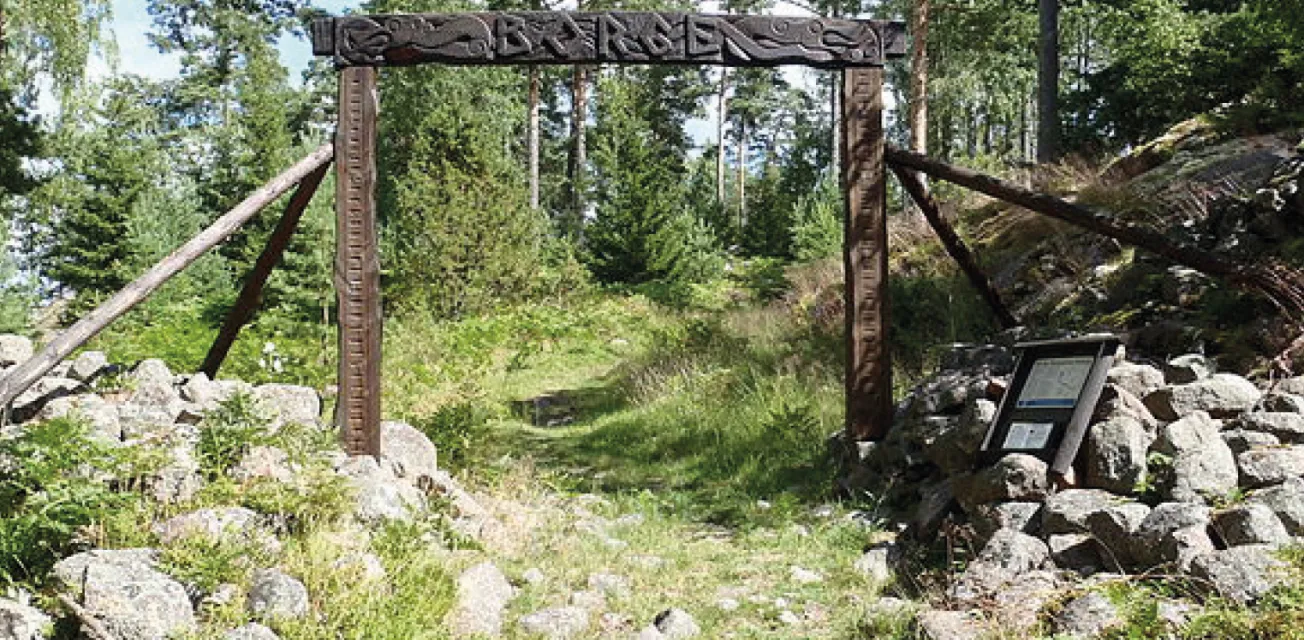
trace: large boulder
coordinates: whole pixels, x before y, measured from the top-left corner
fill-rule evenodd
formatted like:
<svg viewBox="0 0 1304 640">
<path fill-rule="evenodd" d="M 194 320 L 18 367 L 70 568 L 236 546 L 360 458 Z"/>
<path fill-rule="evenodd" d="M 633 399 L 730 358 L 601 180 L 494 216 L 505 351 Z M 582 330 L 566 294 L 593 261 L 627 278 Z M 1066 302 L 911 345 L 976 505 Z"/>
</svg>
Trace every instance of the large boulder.
<svg viewBox="0 0 1304 640">
<path fill-rule="evenodd" d="M 1249 410 L 1258 402 L 1262 394 L 1254 384 L 1242 377 L 1234 374 L 1219 373 L 1191 383 L 1164 387 L 1145 396 L 1144 402 L 1154 416 L 1162 420 L 1177 420 L 1198 411 L 1203 411 L 1216 418 L 1232 417 Z"/>
<path fill-rule="evenodd" d="M 1240 481 L 1243 487 L 1258 488 L 1281 483 L 1289 479 L 1304 476 L 1304 445 L 1285 446 L 1251 449 L 1236 457 L 1240 472 Z"/>
<path fill-rule="evenodd" d="M 354 517 L 363 522 L 374 523 L 390 520 L 406 521 L 425 508 L 425 495 L 413 485 L 398 478 L 389 462 L 380 463 L 370 456 L 354 456 L 343 461 L 335 472 L 348 479 L 355 493 Z"/>
<path fill-rule="evenodd" d="M 1025 454 L 1008 454 L 992 466 L 955 479 L 952 484 L 952 492 L 967 512 L 981 504 L 999 501 L 1038 501 L 1044 499 L 1049 490 L 1048 465 L 1038 458 Z"/>
<path fill-rule="evenodd" d="M 166 363 L 159 359 L 147 359 L 139 362 L 131 371 L 130 378 L 137 385 L 152 385 L 171 386 L 175 381 L 175 376 Z"/>
<path fill-rule="evenodd" d="M 196 631 L 197 625 L 193 609 L 185 588 L 179 583 L 154 569 L 153 551 L 145 549 L 116 551 L 93 551 L 80 553 L 56 563 L 55 575 L 68 588 L 78 593 L 83 607 L 98 619 L 114 637 L 147 640 L 162 640 Z"/>
<path fill-rule="evenodd" d="M 1130 501 L 1112 504 L 1087 516 L 1086 525 L 1090 535 L 1097 547 L 1098 553 L 1106 568 L 1116 571 L 1137 564 L 1135 549 L 1137 542 L 1137 532 L 1150 513 L 1150 507 L 1142 503 Z"/>
<path fill-rule="evenodd" d="M 1191 566 L 1192 574 L 1207 581 L 1216 592 L 1224 597 L 1242 604 L 1252 604 L 1276 586 L 1286 583 L 1290 577 L 1288 564 L 1276 556 L 1276 545 L 1246 545 L 1219 551 L 1212 551 L 1195 558 Z"/>
<path fill-rule="evenodd" d="M 498 637 L 502 634 L 503 615 L 509 602 L 515 596 L 515 591 L 503 573 L 492 563 L 484 562 L 467 569 L 458 577 L 456 602 L 446 619 L 452 637 Z"/>
<path fill-rule="evenodd" d="M 1043 535 L 1077 533 L 1083 533 L 1089 530 L 1087 523 L 1091 515 L 1102 511 L 1116 504 L 1124 502 L 1123 498 L 1099 489 L 1067 489 L 1057 493 L 1046 500 L 1042 513 L 1041 531 Z"/>
<path fill-rule="evenodd" d="M 1185 417 L 1162 428 L 1153 449 L 1172 458 L 1171 477 L 1165 479 L 1165 489 L 1169 498 L 1176 501 L 1200 501 L 1210 498 L 1223 498 L 1238 487 L 1238 475 L 1236 457 L 1221 436 L 1218 423 L 1203 411 L 1195 411 Z"/>
<path fill-rule="evenodd" d="M 1145 478 L 1148 450 L 1154 439 L 1139 420 L 1127 417 L 1117 417 L 1091 426 L 1088 436 L 1086 450 L 1086 486 L 1123 494 L 1131 493 L 1136 485 Z"/>
<path fill-rule="evenodd" d="M 415 485 L 423 478 L 433 478 L 437 473 L 437 450 L 433 443 L 419 430 L 403 422 L 387 421 L 381 423 L 381 458 L 393 462 L 398 477 L 407 479 Z"/>
</svg>

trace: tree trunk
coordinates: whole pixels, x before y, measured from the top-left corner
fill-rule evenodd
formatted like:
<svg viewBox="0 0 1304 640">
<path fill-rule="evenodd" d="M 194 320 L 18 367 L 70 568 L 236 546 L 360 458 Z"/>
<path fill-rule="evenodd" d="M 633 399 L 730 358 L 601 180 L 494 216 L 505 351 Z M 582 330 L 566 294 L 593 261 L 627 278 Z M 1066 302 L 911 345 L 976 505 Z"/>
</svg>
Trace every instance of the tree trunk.
<svg viewBox="0 0 1304 640">
<path fill-rule="evenodd" d="M 927 153 L 928 143 L 927 135 L 928 59 L 927 47 L 930 5 L 930 0 L 915 0 L 914 9 L 910 16 L 911 50 L 911 69 L 909 107 L 909 148 L 919 153 Z"/>
<path fill-rule="evenodd" d="M 840 99 L 843 72 L 839 70 L 828 71 L 830 83 L 830 121 L 831 125 L 830 170 L 831 178 L 840 185 L 841 158 L 842 148 L 842 117 Z"/>
<path fill-rule="evenodd" d="M 571 195 L 571 220 L 572 232 L 578 235 L 583 224 L 584 216 L 584 197 L 586 181 L 586 145 L 585 132 L 588 108 L 588 71 L 586 67 L 578 65 L 574 67 L 571 86 L 572 103 L 571 124 L 571 143 L 568 169 Z"/>
<path fill-rule="evenodd" d="M 738 228 L 740 237 L 747 223 L 746 183 L 748 155 L 747 147 L 749 130 L 745 120 L 739 120 L 739 134 L 737 148 L 737 190 L 739 217 L 739 224 Z"/>
<path fill-rule="evenodd" d="M 528 112 L 528 147 L 530 203 L 530 209 L 537 211 L 540 205 L 540 174 L 539 170 L 540 154 L 540 74 L 538 66 L 530 66 L 529 71 Z"/>
<path fill-rule="evenodd" d="M 1059 5 L 1058 0 L 1038 0 L 1039 22 L 1038 65 L 1038 98 L 1039 102 L 1038 117 L 1039 122 L 1038 131 L 1037 158 L 1039 162 L 1052 162 L 1058 159 L 1060 148 L 1060 134 L 1058 96 L 1059 58 L 1059 32 L 1058 23 Z"/>
<path fill-rule="evenodd" d="M 1237 287 L 1264 296 L 1296 323 L 1304 319 L 1304 273 L 1279 262 L 1266 259 L 1253 263 L 1240 262 L 1229 257 L 1173 241 L 1160 232 L 1118 219 L 1052 196 L 1032 191 L 998 178 L 953 165 L 889 145 L 885 156 L 890 165 L 925 172 L 937 179 L 945 180 L 1065 222 L 1156 254 L 1175 263 L 1227 281 Z"/>
<path fill-rule="evenodd" d="M 7 405 L 57 364 L 117 319 L 146 299 L 161 286 L 232 234 L 267 206 L 315 171 L 331 161 L 334 154 L 334 145 L 326 144 L 269 182 L 114 295 L 54 338 L 38 353 L 0 377 L 0 407 Z"/>
<path fill-rule="evenodd" d="M 716 163 L 717 200 L 721 211 L 726 211 L 726 185 L 725 181 L 726 169 L 726 146 L 725 137 L 727 114 L 728 67 L 722 67 L 718 93 L 717 116 L 717 137 L 718 145 Z"/>
</svg>

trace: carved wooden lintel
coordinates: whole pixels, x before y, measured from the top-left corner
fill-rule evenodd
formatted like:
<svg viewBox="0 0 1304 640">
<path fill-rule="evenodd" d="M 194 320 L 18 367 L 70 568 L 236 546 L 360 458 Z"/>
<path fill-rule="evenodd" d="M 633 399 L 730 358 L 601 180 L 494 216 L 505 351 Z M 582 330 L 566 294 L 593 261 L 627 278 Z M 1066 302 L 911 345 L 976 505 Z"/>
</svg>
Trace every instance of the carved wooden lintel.
<svg viewBox="0 0 1304 640">
<path fill-rule="evenodd" d="M 635 63 L 654 64 L 708 64 L 734 66 L 770 66 L 793 64 L 824 68 L 876 67 L 905 53 L 904 26 L 898 22 L 800 17 L 713 15 L 685 13 L 612 11 L 608 12 L 503 12 L 352 16 L 316 19 L 312 27 L 314 55 L 333 56 L 338 66 L 397 66 L 431 63 L 467 65 Z"/>
</svg>

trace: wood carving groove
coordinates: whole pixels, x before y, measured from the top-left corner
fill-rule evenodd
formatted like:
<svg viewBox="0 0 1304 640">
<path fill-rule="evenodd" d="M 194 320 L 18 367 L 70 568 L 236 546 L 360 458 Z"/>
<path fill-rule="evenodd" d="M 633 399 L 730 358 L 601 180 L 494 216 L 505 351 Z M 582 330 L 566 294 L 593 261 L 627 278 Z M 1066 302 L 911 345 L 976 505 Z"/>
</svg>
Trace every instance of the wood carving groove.
<svg viewBox="0 0 1304 640">
<path fill-rule="evenodd" d="M 345 449 L 350 454 L 379 455 L 381 312 L 374 190 L 375 182 L 375 146 L 377 115 L 376 70 L 369 68 L 344 69 L 340 76 L 340 110 L 337 137 L 337 250 L 335 280 L 339 306 L 339 396 L 337 416 Z"/>
<path fill-rule="evenodd" d="M 611 11 L 607 12 L 502 12 L 356 16 L 317 19 L 312 27 L 314 54 L 333 56 L 338 66 L 397 66 L 431 63 L 468 65 L 638 63 L 653 64 L 706 64 L 736 66 L 767 66 L 794 64 L 825 68 L 874 67 L 905 53 L 904 26 L 897 22 L 800 17 L 713 15 L 670 12 Z"/>
</svg>

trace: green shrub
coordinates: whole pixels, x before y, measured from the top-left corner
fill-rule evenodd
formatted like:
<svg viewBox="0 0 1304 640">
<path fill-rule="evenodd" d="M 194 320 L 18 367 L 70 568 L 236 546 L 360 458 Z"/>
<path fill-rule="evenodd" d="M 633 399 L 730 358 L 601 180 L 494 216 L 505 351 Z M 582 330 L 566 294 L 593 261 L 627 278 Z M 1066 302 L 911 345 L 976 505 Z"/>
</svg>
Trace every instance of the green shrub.
<svg viewBox="0 0 1304 640">
<path fill-rule="evenodd" d="M 267 432 L 270 420 L 252 395 L 245 393 L 237 393 L 208 413 L 200 424 L 200 437 L 197 448 L 197 456 L 201 469 L 210 480 L 217 478 L 237 462 L 250 447 L 269 442 Z"/>
<path fill-rule="evenodd" d="M 19 436 L 0 440 L 0 584 L 40 585 L 56 561 L 73 552 L 87 540 L 91 527 L 116 510 L 124 508 L 136 498 L 132 493 L 116 493 L 107 483 L 119 473 L 119 464 L 109 446 L 87 437 L 88 428 L 84 423 L 69 419 L 58 419 L 26 426 Z"/>
<path fill-rule="evenodd" d="M 441 465 L 454 466 L 465 462 L 472 444 L 485 429 L 486 425 L 492 414 L 482 402 L 476 399 L 465 399 L 439 407 L 433 414 L 413 419 L 412 424 L 430 439 L 439 453 Z"/>
</svg>

